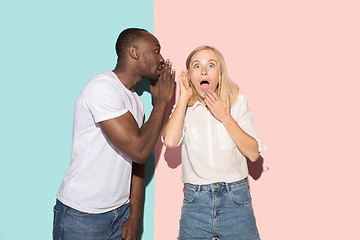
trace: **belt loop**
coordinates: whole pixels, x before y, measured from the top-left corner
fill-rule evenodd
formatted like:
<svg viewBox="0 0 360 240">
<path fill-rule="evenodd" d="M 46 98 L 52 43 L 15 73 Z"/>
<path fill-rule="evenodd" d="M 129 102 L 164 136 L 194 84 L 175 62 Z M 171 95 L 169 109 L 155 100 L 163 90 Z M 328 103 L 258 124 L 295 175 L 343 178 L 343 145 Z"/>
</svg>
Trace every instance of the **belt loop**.
<svg viewBox="0 0 360 240">
<path fill-rule="evenodd" d="M 226 181 L 225 184 L 227 189 L 227 193 L 230 193 L 230 189 L 228 183 Z"/>
<path fill-rule="evenodd" d="M 198 185 L 198 189 L 197 192 L 200 193 L 201 189 L 201 185 Z"/>
</svg>

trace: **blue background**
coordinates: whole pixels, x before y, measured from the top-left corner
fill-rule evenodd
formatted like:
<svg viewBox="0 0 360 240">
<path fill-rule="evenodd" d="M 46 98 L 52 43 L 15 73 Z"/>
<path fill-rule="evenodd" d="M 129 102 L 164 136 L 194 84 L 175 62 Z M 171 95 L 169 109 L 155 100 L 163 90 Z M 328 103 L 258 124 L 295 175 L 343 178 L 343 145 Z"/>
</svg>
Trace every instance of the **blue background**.
<svg viewBox="0 0 360 240">
<path fill-rule="evenodd" d="M 0 183 L 1 194 L 0 207 L 0 240 L 22 239 L 51 240 L 53 209 L 55 198 L 65 172 L 69 165 L 72 139 L 72 124 L 75 99 L 81 89 L 91 76 L 100 72 L 113 69 L 116 63 L 116 55 L 114 47 L 118 34 L 124 29 L 130 27 L 141 27 L 153 32 L 153 1 L 138 0 L 128 1 L 76 1 L 64 0 L 60 2 L 50 1 L 1 1 L 0 6 L 1 42 L 0 47 L 1 91 L 0 95 L 1 113 L 1 154 Z M 148 176 L 146 195 L 143 239 L 153 239 L 153 220 L 154 184 L 152 176 Z M 147 118 L 151 109 L 151 96 L 143 91 L 142 98 L 145 104 Z M 153 164 L 149 164 L 148 173 L 152 171 Z"/>
</svg>

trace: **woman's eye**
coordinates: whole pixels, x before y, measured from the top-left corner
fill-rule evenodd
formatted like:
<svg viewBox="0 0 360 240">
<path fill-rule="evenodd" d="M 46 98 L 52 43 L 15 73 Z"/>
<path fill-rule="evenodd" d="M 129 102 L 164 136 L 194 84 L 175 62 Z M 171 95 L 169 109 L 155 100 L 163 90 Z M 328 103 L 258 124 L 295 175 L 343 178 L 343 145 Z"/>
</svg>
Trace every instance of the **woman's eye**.
<svg viewBox="0 0 360 240">
<path fill-rule="evenodd" d="M 199 68 L 199 64 L 195 64 L 194 67 L 195 68 Z"/>
<path fill-rule="evenodd" d="M 157 53 L 161 52 L 159 50 L 155 50 L 156 54 Z"/>
<path fill-rule="evenodd" d="M 212 62 L 211 64 L 210 62 L 209 67 L 211 67 L 211 68 L 215 66 Z"/>
</svg>

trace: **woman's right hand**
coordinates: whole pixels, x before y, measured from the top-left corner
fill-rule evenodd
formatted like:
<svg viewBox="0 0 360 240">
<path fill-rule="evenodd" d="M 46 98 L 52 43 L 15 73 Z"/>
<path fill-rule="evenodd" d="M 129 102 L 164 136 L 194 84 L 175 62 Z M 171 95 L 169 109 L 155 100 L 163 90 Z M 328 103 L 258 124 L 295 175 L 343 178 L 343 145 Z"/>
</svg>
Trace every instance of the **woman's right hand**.
<svg viewBox="0 0 360 240">
<path fill-rule="evenodd" d="M 179 80 L 180 92 L 179 100 L 181 99 L 184 101 L 188 102 L 191 97 L 193 94 L 193 90 L 190 85 L 190 83 L 187 77 L 188 73 L 188 71 L 186 70 L 179 75 L 178 80 Z"/>
</svg>

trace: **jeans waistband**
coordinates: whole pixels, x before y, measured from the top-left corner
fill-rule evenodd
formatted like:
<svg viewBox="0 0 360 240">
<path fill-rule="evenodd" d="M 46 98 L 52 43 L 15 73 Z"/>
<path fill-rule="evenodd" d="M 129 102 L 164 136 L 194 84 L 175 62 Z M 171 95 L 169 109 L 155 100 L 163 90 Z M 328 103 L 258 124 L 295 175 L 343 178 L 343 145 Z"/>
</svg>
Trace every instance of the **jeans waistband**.
<svg viewBox="0 0 360 240">
<path fill-rule="evenodd" d="M 187 183 L 185 184 L 187 188 L 191 189 L 197 192 L 204 191 L 211 191 L 209 192 L 216 191 L 220 191 L 225 190 L 228 192 L 229 192 L 234 189 L 244 187 L 248 187 L 248 185 L 247 178 L 234 182 L 230 183 L 223 182 L 219 182 L 210 184 L 202 185 L 198 185 Z"/>
</svg>

